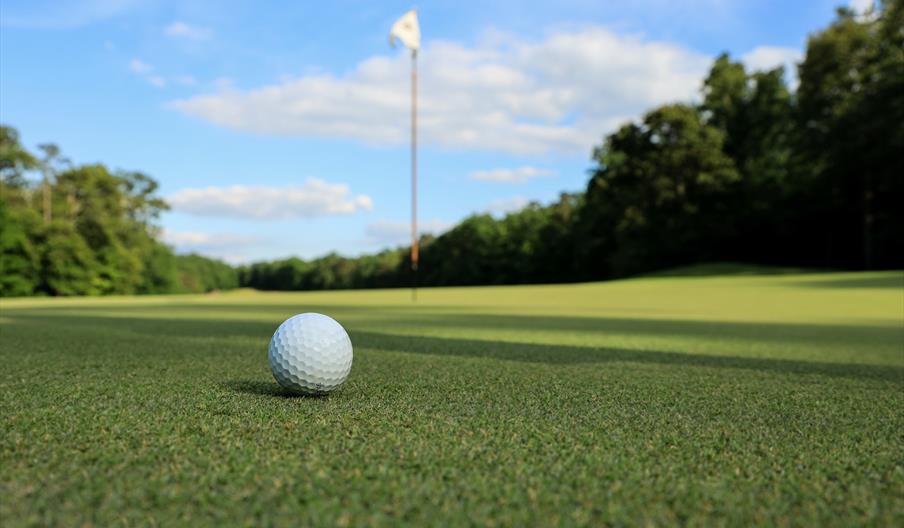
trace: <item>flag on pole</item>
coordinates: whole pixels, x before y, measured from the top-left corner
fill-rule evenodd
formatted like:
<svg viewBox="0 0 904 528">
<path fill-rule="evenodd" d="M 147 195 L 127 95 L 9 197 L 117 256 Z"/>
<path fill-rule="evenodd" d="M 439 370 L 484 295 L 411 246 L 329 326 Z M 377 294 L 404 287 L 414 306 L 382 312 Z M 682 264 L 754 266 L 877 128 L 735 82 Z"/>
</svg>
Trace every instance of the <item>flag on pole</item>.
<svg viewBox="0 0 904 528">
<path fill-rule="evenodd" d="M 417 57 L 420 44 L 420 31 L 416 11 L 412 9 L 397 20 L 390 30 L 389 41 L 391 46 L 395 46 L 396 39 L 402 42 L 411 52 L 411 190 L 412 203 L 411 236 L 412 301 L 417 299 L 417 280 L 419 253 L 419 245 L 417 225 Z"/>
<path fill-rule="evenodd" d="M 392 27 L 390 32 L 389 39 L 390 45 L 395 46 L 396 38 L 409 49 L 416 52 L 420 46 L 420 31 L 416 11 L 412 9 L 399 18 Z"/>
</svg>

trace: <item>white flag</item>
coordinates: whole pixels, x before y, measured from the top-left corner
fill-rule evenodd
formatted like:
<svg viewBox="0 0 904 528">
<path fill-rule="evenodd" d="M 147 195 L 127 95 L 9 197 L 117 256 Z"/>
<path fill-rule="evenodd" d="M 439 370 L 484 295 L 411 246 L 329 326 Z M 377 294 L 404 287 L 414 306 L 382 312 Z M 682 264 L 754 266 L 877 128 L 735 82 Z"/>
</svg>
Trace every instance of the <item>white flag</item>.
<svg viewBox="0 0 904 528">
<path fill-rule="evenodd" d="M 414 51 L 418 50 L 420 45 L 420 33 L 416 10 L 410 10 L 397 20 L 390 30 L 389 40 L 391 45 L 395 46 L 395 39 L 399 40 L 408 48 Z"/>
</svg>

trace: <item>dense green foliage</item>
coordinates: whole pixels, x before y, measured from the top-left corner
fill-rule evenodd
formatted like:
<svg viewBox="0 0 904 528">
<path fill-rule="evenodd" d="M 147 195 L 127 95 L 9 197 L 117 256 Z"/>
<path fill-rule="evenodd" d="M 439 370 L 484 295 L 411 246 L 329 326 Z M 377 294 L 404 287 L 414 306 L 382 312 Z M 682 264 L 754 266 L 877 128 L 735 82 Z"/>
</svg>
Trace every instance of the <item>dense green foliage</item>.
<svg viewBox="0 0 904 528">
<path fill-rule="evenodd" d="M 421 279 L 426 286 L 530 283 L 573 280 L 561 271 L 569 268 L 573 241 L 574 215 L 580 204 L 581 196 L 563 194 L 559 202 L 548 206 L 534 204 L 498 220 L 489 215 L 477 215 L 467 218 L 440 237 L 425 236 L 421 240 Z M 410 261 L 407 247 L 355 258 L 347 258 L 332 254 L 307 262 L 297 258 L 252 264 L 239 269 L 241 285 L 266 290 L 305 290 L 391 287 L 409 284 Z"/>
<path fill-rule="evenodd" d="M 617 276 L 660 268 L 665 263 L 674 265 L 722 258 L 721 243 L 736 236 L 730 222 L 723 221 L 733 214 L 731 201 L 740 177 L 732 160 L 723 150 L 723 134 L 717 128 L 706 124 L 697 109 L 682 104 L 660 108 L 647 114 L 641 124 L 628 124 L 607 139 L 605 146 L 594 152 L 599 164 L 587 192 L 581 251 L 586 255 L 582 263 L 588 275 Z"/>
<path fill-rule="evenodd" d="M 422 285 L 464 285 L 592 280 L 619 277 L 703 261 L 738 261 L 772 265 L 857 269 L 904 267 L 904 115 L 904 1 L 886 1 L 878 17 L 858 17 L 843 8 L 831 27 L 810 37 L 796 92 L 789 90 L 783 69 L 750 72 L 725 54 L 717 59 L 703 83 L 700 105 L 670 105 L 658 108 L 613 133 L 592 153 L 595 166 L 585 194 L 563 195 L 558 203 L 545 206 L 535 204 L 499 219 L 486 215 L 471 216 L 443 235 L 422 239 L 420 278 Z M 400 249 L 353 260 L 333 255 L 307 263 L 297 259 L 252 265 L 241 270 L 241 284 L 263 289 L 353 288 L 410 284 L 408 249 Z"/>
<path fill-rule="evenodd" d="M 756 276 L 731 268 L 736 277 L 654 278 L 575 285 L 424 289 L 415 307 L 404 290 L 284 293 L 245 292 L 208 296 L 95 299 L 18 299 L 5 301 L 0 324 L 0 516 L 3 526 L 273 526 L 465 526 L 904 526 L 904 367 L 900 272 Z M 285 397 L 268 372 L 266 342 L 279 323 L 296 312 L 312 310 L 332 315 L 345 325 L 356 348 L 348 384 L 327 398 Z"/>
<path fill-rule="evenodd" d="M 131 172 L 112 173 L 102 165 L 69 166 L 59 158 L 59 149 L 52 145 L 41 145 L 46 156 L 40 161 L 20 145 L 16 131 L 8 127 L 0 128 L 0 296 L 129 294 L 183 292 L 200 292 L 237 287 L 237 272 L 226 264 L 195 255 L 177 256 L 157 240 L 154 222 L 167 205 L 154 195 L 158 184 L 144 174 Z M 39 186 L 26 176 L 37 168 L 45 175 Z"/>
</svg>

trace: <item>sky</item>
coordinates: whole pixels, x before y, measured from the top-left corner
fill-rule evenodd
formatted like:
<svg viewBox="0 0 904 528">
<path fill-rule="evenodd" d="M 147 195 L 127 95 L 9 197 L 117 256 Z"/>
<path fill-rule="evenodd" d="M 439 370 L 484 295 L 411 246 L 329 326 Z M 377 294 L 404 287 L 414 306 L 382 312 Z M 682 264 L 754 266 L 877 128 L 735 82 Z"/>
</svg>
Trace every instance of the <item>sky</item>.
<svg viewBox="0 0 904 528">
<path fill-rule="evenodd" d="M 408 2 L 320 2 L 85 0 L 4 0 L 0 6 L 0 122 L 17 128 L 26 147 L 53 141 L 75 163 L 103 163 L 114 169 L 141 171 L 156 179 L 171 209 L 160 218 L 161 238 L 180 252 L 197 252 L 236 264 L 295 256 L 311 259 L 332 252 L 353 256 L 407 243 L 410 208 L 410 54 L 388 46 L 389 28 L 412 5 Z M 808 35 L 829 24 L 840 1 L 712 0 L 587 0 L 463 2 L 442 0 L 417 3 L 422 39 L 418 57 L 419 231 L 438 234 L 472 213 L 503 214 L 533 201 L 544 203 L 586 187 L 593 149 L 609 133 L 660 104 L 698 100 L 700 84 L 715 56 L 725 51 L 755 70 L 787 65 L 791 84 Z M 863 10 L 871 0 L 854 0 L 852 7 Z"/>
</svg>

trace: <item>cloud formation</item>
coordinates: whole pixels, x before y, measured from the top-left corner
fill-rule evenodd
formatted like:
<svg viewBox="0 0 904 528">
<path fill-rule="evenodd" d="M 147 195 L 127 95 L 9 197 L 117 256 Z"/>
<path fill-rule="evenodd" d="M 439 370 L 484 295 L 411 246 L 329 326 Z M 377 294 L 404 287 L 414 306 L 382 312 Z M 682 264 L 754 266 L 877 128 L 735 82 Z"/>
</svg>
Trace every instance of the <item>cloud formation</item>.
<svg viewBox="0 0 904 528">
<path fill-rule="evenodd" d="M 428 43 L 419 53 L 419 111 L 421 139 L 428 144 L 455 149 L 478 149 L 523 154 L 586 151 L 606 132 L 655 105 L 694 97 L 711 58 L 671 43 L 649 41 L 637 36 L 617 34 L 603 27 L 591 27 L 579 31 L 554 33 L 536 42 L 500 34 L 490 34 L 477 46 L 438 41 Z M 393 145 L 407 142 L 409 102 L 409 58 L 404 54 L 368 58 L 345 75 L 313 74 L 250 90 L 223 89 L 218 92 L 170 102 L 170 107 L 223 127 L 262 134 L 350 139 L 372 144 Z"/>
<path fill-rule="evenodd" d="M 134 57 L 129 64 L 129 70 L 143 79 L 150 84 L 156 87 L 161 88 L 166 85 L 166 79 L 160 75 L 153 72 L 155 71 L 154 66 Z"/>
<path fill-rule="evenodd" d="M 767 70 L 775 68 L 779 66 L 785 66 L 786 72 L 793 75 L 796 71 L 795 65 L 803 59 L 803 51 L 797 48 L 770 46 L 760 46 L 740 56 L 742 60 L 748 68 L 755 70 Z"/>
<path fill-rule="evenodd" d="M 159 237 L 161 241 L 175 248 L 177 253 L 198 253 L 224 260 L 232 264 L 241 264 L 249 260 L 242 250 L 250 247 L 257 246 L 267 241 L 266 238 L 254 235 L 224 232 L 210 233 L 190 231 L 181 231 L 163 230 Z"/>
<path fill-rule="evenodd" d="M 147 74 L 153 71 L 153 66 L 137 58 L 133 58 L 129 64 L 129 68 L 133 73 L 140 74 Z"/>
<path fill-rule="evenodd" d="M 863 14 L 875 8 L 875 4 L 874 0 L 849 0 L 849 8 L 858 14 Z"/>
<path fill-rule="evenodd" d="M 254 245 L 263 242 L 263 238 L 258 236 L 235 233 L 208 233 L 188 231 L 176 231 L 164 230 L 161 236 L 162 240 L 166 243 L 181 249 L 205 249 Z"/>
<path fill-rule="evenodd" d="M 502 215 L 520 210 L 529 204 L 530 200 L 523 196 L 516 196 L 512 197 L 495 200 L 486 205 L 484 209 L 488 213 L 496 215 Z"/>
<path fill-rule="evenodd" d="M 384 245 L 400 245 L 409 243 L 411 235 L 410 224 L 405 222 L 395 222 L 383 219 L 367 224 L 365 232 L 368 241 L 374 244 Z M 451 228 L 455 224 L 442 220 L 435 219 L 431 220 L 418 222 L 418 232 L 421 234 L 429 234 L 439 235 Z"/>
<path fill-rule="evenodd" d="M 304 184 L 292 186 L 252 186 L 238 185 L 223 187 L 189 188 L 181 190 L 167 197 L 167 201 L 175 211 L 201 216 L 207 216 L 262 220 L 304 218 L 323 216 L 350 214 L 363 210 L 371 210 L 373 206 L 371 198 L 365 195 L 351 195 L 349 188 L 346 184 L 332 184 L 316 178 L 309 178 Z"/>
<path fill-rule="evenodd" d="M 759 46 L 741 56 L 741 59 L 746 66 L 748 70 L 755 70 L 764 71 L 773 69 L 779 66 L 784 66 L 785 78 L 791 89 L 796 89 L 798 83 L 797 72 L 797 64 L 803 60 L 803 51 L 797 48 L 770 46 Z"/>
<path fill-rule="evenodd" d="M 197 41 L 209 39 L 212 34 L 211 29 L 190 25 L 181 21 L 174 21 L 164 29 L 164 34 L 170 37 Z"/>
<path fill-rule="evenodd" d="M 512 184 L 522 184 L 534 178 L 552 176 L 555 172 L 551 170 L 528 166 L 518 167 L 520 168 L 508 169 L 499 169 L 476 171 L 470 174 L 470 178 L 475 180 Z"/>
</svg>

